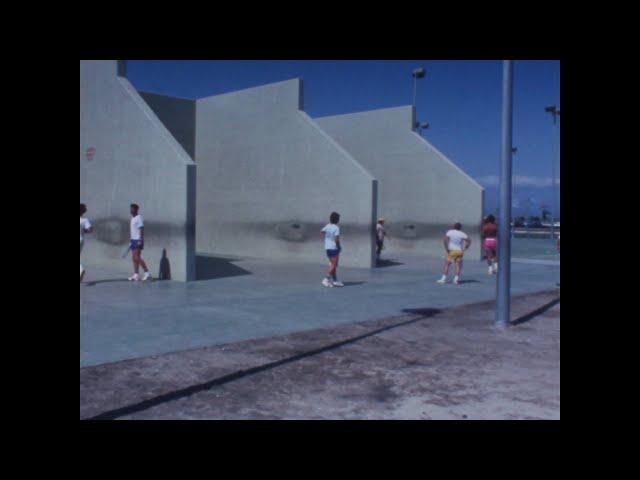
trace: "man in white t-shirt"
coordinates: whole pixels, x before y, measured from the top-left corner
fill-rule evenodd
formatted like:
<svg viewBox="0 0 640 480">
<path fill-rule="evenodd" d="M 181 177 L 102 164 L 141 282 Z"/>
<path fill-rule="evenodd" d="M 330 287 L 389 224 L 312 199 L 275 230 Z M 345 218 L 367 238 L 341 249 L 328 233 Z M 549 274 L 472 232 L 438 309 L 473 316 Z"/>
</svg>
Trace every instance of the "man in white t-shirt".
<svg viewBox="0 0 640 480">
<path fill-rule="evenodd" d="M 132 253 L 132 258 L 134 270 L 134 275 L 128 278 L 129 281 L 139 281 L 139 268 L 141 265 L 145 273 L 142 280 L 145 281 L 152 279 L 146 264 L 142 258 L 141 254 L 144 247 L 144 222 L 143 218 L 139 213 L 139 206 L 136 204 L 131 204 L 130 209 L 131 216 L 130 229 L 130 249 Z"/>
<path fill-rule="evenodd" d="M 462 267 L 462 263 L 464 252 L 469 248 L 471 241 L 466 233 L 462 232 L 462 226 L 460 223 L 456 223 L 453 228 L 447 232 L 443 240 L 444 247 L 447 254 L 445 261 L 443 275 L 441 279 L 436 282 L 442 284 L 447 283 L 447 277 L 449 272 L 449 268 L 452 263 L 455 263 L 456 272 L 453 283 L 457 285 L 459 284 Z"/>
<path fill-rule="evenodd" d="M 330 223 L 325 226 L 321 231 L 321 237 L 324 239 L 326 254 L 329 260 L 329 265 L 327 271 L 326 276 L 322 281 L 322 285 L 326 287 L 344 287 L 343 283 L 338 281 L 337 276 L 337 269 L 341 250 L 340 237 L 340 230 L 338 224 L 340 220 L 340 215 L 336 212 L 332 212 L 330 216 Z"/>
<path fill-rule="evenodd" d="M 86 205 L 81 203 L 80 206 L 80 253 L 81 255 L 84 243 L 84 235 L 87 233 L 93 233 L 93 228 L 90 222 L 87 218 L 83 218 L 83 215 L 86 213 L 87 209 Z M 80 262 L 80 282 L 82 282 L 85 272 L 84 266 Z"/>
</svg>

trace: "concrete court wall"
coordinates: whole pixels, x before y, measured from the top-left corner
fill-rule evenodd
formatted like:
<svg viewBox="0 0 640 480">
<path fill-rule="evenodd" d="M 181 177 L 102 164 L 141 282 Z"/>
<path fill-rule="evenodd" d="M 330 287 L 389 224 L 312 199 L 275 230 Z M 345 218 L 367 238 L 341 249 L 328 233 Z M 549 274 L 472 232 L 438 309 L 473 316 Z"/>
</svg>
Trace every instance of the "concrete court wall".
<svg viewBox="0 0 640 480">
<path fill-rule="evenodd" d="M 145 247 L 144 256 L 153 275 L 158 275 L 161 265 L 166 268 L 166 260 L 162 261 L 164 250 L 168 260 L 172 279 L 182 281 L 195 279 L 195 164 L 125 77 L 118 77 L 118 61 L 80 61 L 80 202 L 88 204 L 88 215 L 96 230 L 94 234 L 88 235 L 82 257 L 83 264 L 127 271 L 131 271 L 130 258 L 121 259 L 129 240 L 129 203 L 139 203 L 145 222 Z M 89 160 L 85 154 L 88 148 L 95 148 L 95 156 Z"/>
<path fill-rule="evenodd" d="M 386 246 L 388 253 L 406 251 L 437 256 L 443 256 L 442 237 L 455 221 L 461 222 L 464 230 L 471 236 L 472 244 L 468 257 L 479 259 L 481 254 L 480 229 L 483 212 L 483 188 L 434 147 L 414 131 L 415 117 L 413 107 L 409 106 L 313 119 L 380 181 L 378 211 L 386 220 L 385 224 L 391 238 Z"/>
<path fill-rule="evenodd" d="M 139 94 L 145 101 L 164 125 L 192 159 L 195 159 L 195 112 L 196 104 L 195 100 L 185 99 L 145 92 L 140 91 Z"/>
<path fill-rule="evenodd" d="M 196 109 L 196 160 L 198 165 L 196 245 L 199 253 L 272 258 L 325 264 L 326 259 L 319 231 L 328 221 L 329 214 L 336 210 L 342 215 L 341 226 L 344 250 L 341 260 L 342 265 L 370 268 L 374 260 L 373 230 L 376 213 L 377 181 L 303 111 L 302 80 L 296 79 L 197 100 Z"/>
</svg>

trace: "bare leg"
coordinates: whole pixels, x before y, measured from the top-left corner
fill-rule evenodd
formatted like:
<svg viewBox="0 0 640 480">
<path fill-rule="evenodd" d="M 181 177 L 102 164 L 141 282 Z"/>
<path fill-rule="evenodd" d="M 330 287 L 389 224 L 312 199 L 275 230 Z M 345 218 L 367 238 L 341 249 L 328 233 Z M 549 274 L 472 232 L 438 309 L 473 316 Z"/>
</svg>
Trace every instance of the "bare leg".
<svg viewBox="0 0 640 480">
<path fill-rule="evenodd" d="M 142 258 L 141 255 L 141 251 L 139 251 L 139 263 L 142 267 L 145 273 L 149 272 L 146 264 Z"/>
<path fill-rule="evenodd" d="M 455 264 L 456 276 L 460 276 L 462 269 L 462 259 L 458 259 Z"/>
<path fill-rule="evenodd" d="M 445 260 L 443 272 L 443 275 L 447 276 L 449 272 L 449 270 L 451 263 L 449 260 Z"/>
<path fill-rule="evenodd" d="M 336 278 L 336 275 L 338 263 L 338 257 L 334 257 L 330 259 L 330 263 L 329 276 L 334 279 Z"/>
<path fill-rule="evenodd" d="M 137 274 L 139 273 L 139 266 L 140 250 L 132 250 L 132 260 L 134 269 L 134 273 Z"/>
</svg>

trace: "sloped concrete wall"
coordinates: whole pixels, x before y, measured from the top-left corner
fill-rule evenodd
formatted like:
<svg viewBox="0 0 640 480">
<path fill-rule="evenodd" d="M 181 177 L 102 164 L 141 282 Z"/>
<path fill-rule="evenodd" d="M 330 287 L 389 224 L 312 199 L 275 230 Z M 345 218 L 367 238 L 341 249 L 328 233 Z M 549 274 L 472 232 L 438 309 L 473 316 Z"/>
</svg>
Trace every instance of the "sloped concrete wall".
<svg viewBox="0 0 640 480">
<path fill-rule="evenodd" d="M 338 211 L 342 216 L 341 225 L 344 251 L 340 262 L 346 266 L 371 267 L 374 255 L 372 231 L 376 214 L 376 180 L 328 135 L 303 110 L 302 83 L 297 79 L 198 100 L 196 106 L 196 161 L 198 165 L 197 194 L 197 251 L 202 253 L 236 255 L 318 263 L 325 263 L 324 245 L 318 232 L 327 222 L 331 211 Z"/>
<path fill-rule="evenodd" d="M 130 258 L 120 258 L 129 241 L 129 203 L 139 203 L 145 222 L 145 246 L 144 257 L 153 274 L 158 275 L 164 250 L 169 262 L 172 279 L 184 281 L 195 279 L 195 164 L 126 78 L 118 77 L 118 61 L 80 61 L 80 202 L 88 204 L 88 216 L 96 229 L 95 233 L 88 236 L 82 258 L 84 265 L 131 271 Z M 95 149 L 95 155 L 88 160 L 86 153 L 88 149 Z"/>
<path fill-rule="evenodd" d="M 457 221 L 461 222 L 465 231 L 471 236 L 472 242 L 469 258 L 480 258 L 481 250 L 479 231 L 482 219 L 483 197 L 483 188 L 434 147 L 413 130 L 414 120 L 413 108 L 410 106 L 313 119 L 331 136 L 380 181 L 378 213 L 386 219 L 386 227 L 390 237 L 386 245 L 388 254 L 398 250 L 438 256 L 443 256 L 442 239 L 446 231 Z"/>
<path fill-rule="evenodd" d="M 178 98 L 140 91 L 139 94 L 151 108 L 164 125 L 192 159 L 195 159 L 195 100 Z"/>
</svg>

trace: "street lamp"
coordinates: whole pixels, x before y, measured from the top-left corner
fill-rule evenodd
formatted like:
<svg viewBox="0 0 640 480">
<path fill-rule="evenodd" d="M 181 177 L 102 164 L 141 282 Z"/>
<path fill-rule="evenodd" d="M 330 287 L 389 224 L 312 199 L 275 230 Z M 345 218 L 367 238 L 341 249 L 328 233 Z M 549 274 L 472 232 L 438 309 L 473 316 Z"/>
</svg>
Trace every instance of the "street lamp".
<svg viewBox="0 0 640 480">
<path fill-rule="evenodd" d="M 421 124 L 418 120 L 415 124 L 416 129 L 417 129 L 419 134 L 422 135 L 422 132 L 430 127 L 430 124 L 426 122 L 422 123 Z"/>
<path fill-rule="evenodd" d="M 417 81 L 418 79 L 422 79 L 426 76 L 426 72 L 425 68 L 421 67 L 420 68 L 414 69 L 412 73 L 412 76 L 414 80 L 413 83 L 413 102 L 412 104 L 415 111 L 416 103 Z"/>
<path fill-rule="evenodd" d="M 553 202 L 551 220 L 551 234 L 552 240 L 555 240 L 555 218 L 554 218 L 557 214 L 557 203 L 555 190 L 556 186 L 556 179 L 555 156 L 555 151 L 552 154 L 552 194 Z M 545 107 L 545 112 L 551 114 L 553 118 L 554 132 L 555 134 L 555 127 L 557 119 L 560 115 L 560 110 L 554 105 Z"/>
</svg>

